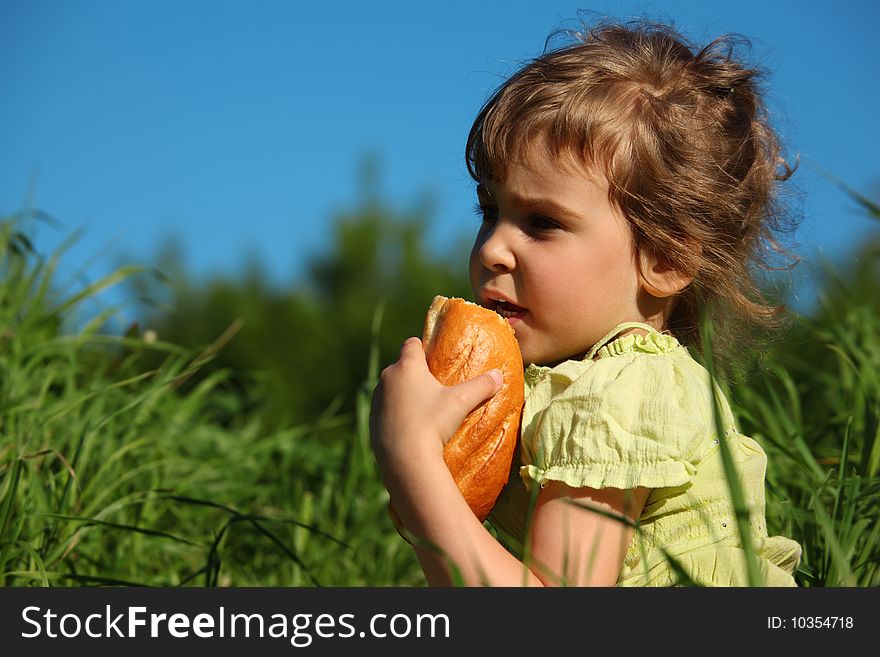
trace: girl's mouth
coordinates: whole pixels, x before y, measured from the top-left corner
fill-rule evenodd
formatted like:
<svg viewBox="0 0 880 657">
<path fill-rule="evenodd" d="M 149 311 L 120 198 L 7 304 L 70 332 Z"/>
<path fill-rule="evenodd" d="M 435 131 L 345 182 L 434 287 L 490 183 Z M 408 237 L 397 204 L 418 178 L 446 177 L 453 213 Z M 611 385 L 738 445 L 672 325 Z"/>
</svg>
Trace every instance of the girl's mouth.
<svg viewBox="0 0 880 657">
<path fill-rule="evenodd" d="M 506 301 L 496 301 L 493 310 L 506 319 L 517 318 L 521 317 L 526 311 L 526 309 Z"/>
</svg>

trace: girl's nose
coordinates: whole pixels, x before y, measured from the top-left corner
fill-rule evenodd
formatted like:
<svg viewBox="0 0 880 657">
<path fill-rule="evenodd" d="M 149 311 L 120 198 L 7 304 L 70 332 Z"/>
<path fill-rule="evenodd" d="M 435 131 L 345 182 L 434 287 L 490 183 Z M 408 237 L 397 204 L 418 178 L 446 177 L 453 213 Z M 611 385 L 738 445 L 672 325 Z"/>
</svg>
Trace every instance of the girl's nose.
<svg viewBox="0 0 880 657">
<path fill-rule="evenodd" d="M 492 271 L 511 271 L 515 266 L 515 257 L 512 248 L 510 227 L 503 222 L 499 221 L 489 228 L 482 237 L 482 240 L 478 247 L 479 258 L 484 267 Z"/>
</svg>

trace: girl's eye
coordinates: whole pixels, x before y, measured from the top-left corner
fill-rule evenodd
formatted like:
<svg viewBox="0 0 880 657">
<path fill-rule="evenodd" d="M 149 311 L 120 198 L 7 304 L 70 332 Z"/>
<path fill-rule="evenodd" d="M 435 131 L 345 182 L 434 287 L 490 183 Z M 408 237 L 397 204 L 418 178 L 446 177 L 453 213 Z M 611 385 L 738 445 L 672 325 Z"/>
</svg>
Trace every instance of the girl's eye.
<svg viewBox="0 0 880 657">
<path fill-rule="evenodd" d="M 489 205 L 481 204 L 476 204 L 474 209 L 477 215 L 483 223 L 494 222 L 497 218 L 497 209 Z"/>
<path fill-rule="evenodd" d="M 540 215 L 531 215 L 528 220 L 528 226 L 530 231 L 534 234 L 544 234 L 560 228 L 560 225 L 555 221 L 547 217 Z"/>
</svg>

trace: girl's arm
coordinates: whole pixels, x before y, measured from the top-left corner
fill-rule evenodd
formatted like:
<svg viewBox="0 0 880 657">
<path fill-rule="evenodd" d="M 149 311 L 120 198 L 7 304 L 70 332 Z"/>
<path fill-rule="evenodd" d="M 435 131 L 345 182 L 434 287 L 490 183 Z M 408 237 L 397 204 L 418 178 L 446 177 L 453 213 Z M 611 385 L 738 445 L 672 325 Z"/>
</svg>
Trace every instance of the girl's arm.
<svg viewBox="0 0 880 657">
<path fill-rule="evenodd" d="M 539 492 L 531 534 L 534 569 L 542 569 L 542 581 L 547 585 L 564 584 L 570 586 L 615 586 L 627 549 L 633 537 L 631 525 L 639 517 L 650 492 L 646 487 L 627 490 L 612 488 L 594 489 L 585 487 L 575 488 L 553 481 Z"/>
<path fill-rule="evenodd" d="M 498 543 L 471 511 L 457 487 L 443 459 L 443 445 L 455 432 L 468 412 L 500 389 L 499 375 L 486 374 L 457 386 L 445 387 L 429 372 L 420 340 L 412 338 L 405 342 L 398 361 L 384 370 L 373 399 L 370 433 L 380 472 L 402 524 L 423 541 L 414 548 L 430 585 L 454 584 L 452 563 L 465 585 L 519 586 L 566 585 L 615 585 L 632 531 L 618 520 L 581 508 L 586 504 L 629 519 L 638 518 L 649 491 L 643 488 L 634 490 L 571 488 L 555 481 L 540 491 L 533 519 L 530 568 L 523 564 Z"/>
</svg>

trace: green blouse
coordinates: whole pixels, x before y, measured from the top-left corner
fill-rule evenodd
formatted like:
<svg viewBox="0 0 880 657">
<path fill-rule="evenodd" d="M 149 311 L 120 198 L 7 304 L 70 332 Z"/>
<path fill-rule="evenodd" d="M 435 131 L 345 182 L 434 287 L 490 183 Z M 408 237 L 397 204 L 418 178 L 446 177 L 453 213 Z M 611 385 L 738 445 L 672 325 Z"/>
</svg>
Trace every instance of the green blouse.
<svg viewBox="0 0 880 657">
<path fill-rule="evenodd" d="M 530 365 L 525 372 L 526 395 L 522 421 L 520 478 L 512 476 L 488 519 L 511 550 L 521 555 L 533 481 L 544 487 L 551 479 L 575 487 L 652 488 L 639 520 L 641 538 L 634 538 L 626 554 L 618 582 L 619 586 L 670 586 L 679 580 L 663 551 L 672 556 L 694 581 L 710 586 L 747 586 L 745 560 L 722 463 L 714 418 L 709 374 L 676 339 L 642 323 L 620 324 L 581 360 L 564 362 L 552 368 Z M 798 543 L 782 536 L 768 537 L 765 518 L 765 453 L 755 441 L 737 431 L 729 404 L 718 391 L 726 444 L 730 449 L 751 516 L 751 537 L 766 586 L 795 586 L 793 575 L 802 554 Z M 616 337 L 630 328 L 645 329 L 648 335 L 632 334 Z"/>
</svg>

